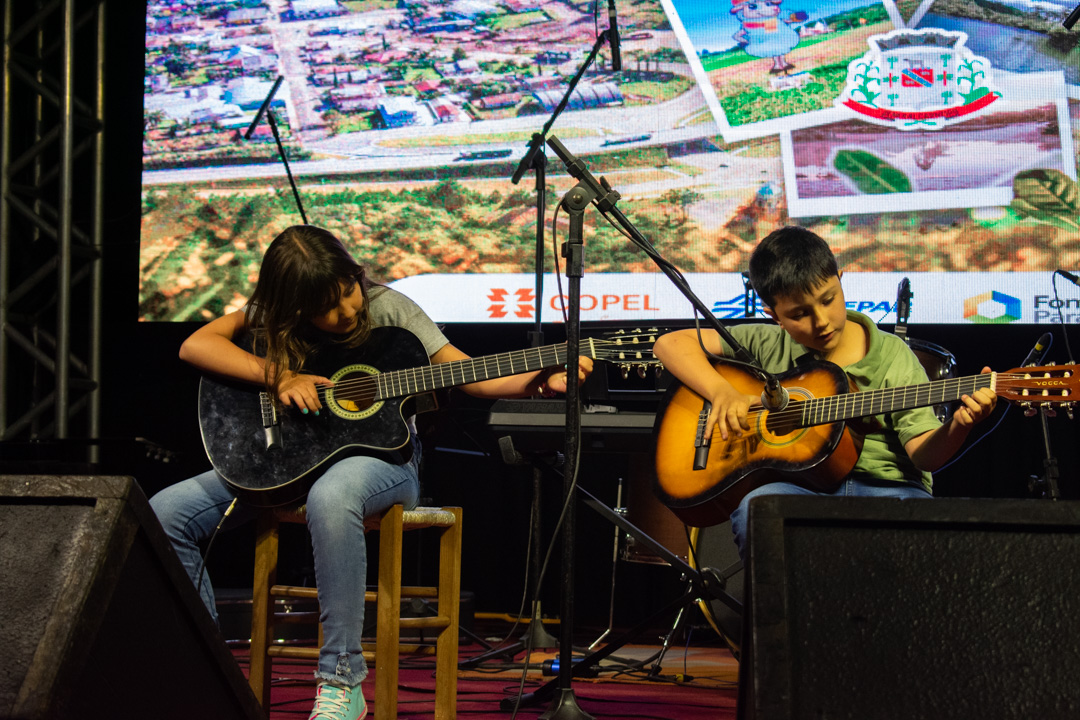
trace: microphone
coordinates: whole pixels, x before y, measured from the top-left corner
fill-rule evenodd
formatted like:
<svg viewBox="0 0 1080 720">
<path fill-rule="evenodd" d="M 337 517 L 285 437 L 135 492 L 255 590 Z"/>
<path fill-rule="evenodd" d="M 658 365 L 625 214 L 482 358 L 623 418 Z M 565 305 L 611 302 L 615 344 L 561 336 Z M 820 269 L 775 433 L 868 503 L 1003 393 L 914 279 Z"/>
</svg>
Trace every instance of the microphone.
<svg viewBox="0 0 1080 720">
<path fill-rule="evenodd" d="M 269 93 L 257 112 L 252 122 L 244 134 L 244 140 L 250 140 L 258 125 L 269 110 L 273 100 L 284 79 L 284 76 L 278 76 Z"/>
<path fill-rule="evenodd" d="M 896 307 L 898 322 L 902 321 L 906 322 L 910 315 L 911 309 L 911 301 L 913 295 L 909 278 L 904 277 L 898 286 L 898 293 Z"/>
<path fill-rule="evenodd" d="M 526 462 L 524 456 L 514 447 L 513 440 L 510 436 L 503 436 L 498 439 L 498 443 L 503 462 L 508 465 L 520 465 Z"/>
<path fill-rule="evenodd" d="M 1071 30 L 1076 23 L 1080 20 L 1080 6 L 1077 6 L 1067 17 L 1062 24 L 1066 29 Z"/>
<path fill-rule="evenodd" d="M 1021 367 L 1026 367 L 1040 364 L 1044 356 L 1046 351 L 1052 343 L 1053 337 L 1050 331 L 1042 334 L 1021 365 Z"/>
<path fill-rule="evenodd" d="M 764 389 L 761 395 L 761 403 L 767 410 L 772 411 L 783 410 L 787 405 L 789 401 L 789 394 L 787 389 L 781 385 L 778 379 L 774 376 L 769 374 L 766 380 Z"/>
<path fill-rule="evenodd" d="M 1064 270 L 1058 268 L 1055 272 L 1068 280 L 1074 284 L 1080 286 L 1080 276 Z M 1078 7 L 1078 11 L 1080 11 L 1080 7 Z"/>
<path fill-rule="evenodd" d="M 618 33 L 617 21 L 616 4 L 615 0 L 608 0 L 608 12 L 609 20 L 608 35 L 612 59 L 611 67 L 614 72 L 618 72 L 622 70 L 619 32 Z"/>
</svg>

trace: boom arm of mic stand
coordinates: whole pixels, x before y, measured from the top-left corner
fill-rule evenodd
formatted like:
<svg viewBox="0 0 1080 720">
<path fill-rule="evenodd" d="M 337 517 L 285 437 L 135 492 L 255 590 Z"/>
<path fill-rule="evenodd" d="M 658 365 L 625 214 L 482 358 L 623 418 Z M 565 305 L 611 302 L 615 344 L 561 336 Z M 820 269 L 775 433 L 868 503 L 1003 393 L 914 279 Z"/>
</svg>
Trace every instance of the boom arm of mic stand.
<svg viewBox="0 0 1080 720">
<path fill-rule="evenodd" d="M 275 82 L 244 135 L 244 140 L 249 140 L 264 116 L 265 117 L 273 135 L 280 158 L 284 166 L 302 222 L 307 226 L 308 222 L 299 194 L 280 136 L 271 106 L 274 98 L 284 79 L 283 75 L 279 76 Z"/>
<path fill-rule="evenodd" d="M 603 45 L 608 42 L 609 30 L 604 30 L 597 38 L 588 56 L 578 71 L 570 81 L 566 91 L 558 104 L 539 132 L 534 134 L 531 139 L 525 154 L 515 171 L 511 179 L 512 184 L 518 184 L 528 168 L 532 166 L 536 155 L 542 150 L 546 136 L 555 121 L 566 107 L 573 92 L 584 74 L 594 61 L 596 56 Z"/>
<path fill-rule="evenodd" d="M 650 257 L 656 254 L 650 243 L 636 228 L 615 205 L 619 198 L 618 194 L 602 184 L 591 174 L 582 161 L 573 156 L 555 136 L 550 136 L 547 143 L 565 164 L 570 175 L 592 190 L 595 195 L 594 202 L 601 211 L 612 216 L 615 220 L 639 247 L 650 249 Z M 730 346 L 734 351 L 734 358 L 760 370 L 760 365 L 756 358 L 738 342 L 712 312 L 693 292 L 671 267 L 655 260 L 657 266 L 671 281 Z"/>
</svg>

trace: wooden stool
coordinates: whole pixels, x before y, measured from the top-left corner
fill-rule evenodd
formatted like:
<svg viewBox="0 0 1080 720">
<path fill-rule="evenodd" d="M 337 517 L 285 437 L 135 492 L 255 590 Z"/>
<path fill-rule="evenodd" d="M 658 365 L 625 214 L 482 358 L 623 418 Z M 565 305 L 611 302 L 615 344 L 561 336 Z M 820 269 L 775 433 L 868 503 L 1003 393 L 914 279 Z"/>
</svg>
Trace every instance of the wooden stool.
<svg viewBox="0 0 1080 720">
<path fill-rule="evenodd" d="M 365 523 L 366 530 L 380 530 L 377 592 L 365 592 L 365 601 L 376 601 L 377 617 L 376 644 L 374 654 L 364 647 L 364 658 L 375 670 L 375 702 L 380 718 L 395 718 L 397 713 L 398 661 L 402 648 L 399 642 L 401 628 L 437 628 L 435 717 L 440 720 L 456 718 L 457 662 L 458 658 L 461 551 L 461 508 L 417 508 L 406 512 L 399 503 Z M 271 629 L 284 618 L 273 611 L 274 598 L 317 598 L 317 588 L 277 585 L 278 529 L 281 522 L 306 523 L 304 508 L 271 510 L 263 513 L 258 520 L 255 557 L 249 683 L 264 709 L 269 709 L 271 661 L 274 657 L 319 659 L 319 648 L 285 646 L 271 642 Z M 439 571 L 438 587 L 401 587 L 402 531 L 430 527 L 441 528 Z M 438 616 L 415 618 L 400 618 L 401 598 L 438 598 Z M 320 648 L 324 640 L 320 624 L 318 641 Z"/>
</svg>

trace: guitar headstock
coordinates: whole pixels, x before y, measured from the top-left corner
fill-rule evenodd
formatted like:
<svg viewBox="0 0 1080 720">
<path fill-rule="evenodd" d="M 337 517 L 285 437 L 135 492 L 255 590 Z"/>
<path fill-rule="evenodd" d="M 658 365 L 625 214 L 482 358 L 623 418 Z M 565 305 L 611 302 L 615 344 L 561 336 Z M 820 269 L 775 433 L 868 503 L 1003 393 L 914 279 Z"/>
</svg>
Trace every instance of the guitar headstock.
<svg viewBox="0 0 1080 720">
<path fill-rule="evenodd" d="M 1015 368 L 1005 373 L 998 373 L 995 390 L 998 396 L 1010 402 L 1019 404 L 1029 416 L 1037 413 L 1039 408 L 1045 408 L 1049 411 L 1058 406 L 1064 406 L 1072 418 L 1072 408 L 1080 397 L 1080 382 L 1077 375 L 1078 365 L 1051 365 Z"/>
<path fill-rule="evenodd" d="M 666 331 L 656 328 L 637 328 L 633 329 L 620 329 L 602 333 L 595 341 L 597 345 L 596 358 L 617 365 L 624 379 L 634 372 L 643 378 L 650 369 L 662 370 L 662 365 L 653 352 L 653 345 L 658 337 Z"/>
</svg>

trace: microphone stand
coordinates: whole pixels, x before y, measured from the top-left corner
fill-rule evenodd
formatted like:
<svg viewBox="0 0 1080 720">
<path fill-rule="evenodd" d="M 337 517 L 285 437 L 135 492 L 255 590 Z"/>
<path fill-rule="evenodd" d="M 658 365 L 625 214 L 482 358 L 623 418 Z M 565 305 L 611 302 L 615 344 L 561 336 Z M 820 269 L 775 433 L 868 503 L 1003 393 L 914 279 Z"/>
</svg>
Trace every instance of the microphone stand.
<svg viewBox="0 0 1080 720">
<path fill-rule="evenodd" d="M 1024 414 L 1029 415 L 1038 413 L 1040 422 L 1043 444 L 1043 473 L 1041 477 L 1031 476 L 1029 483 L 1029 490 L 1053 501 L 1060 500 L 1059 475 L 1059 468 L 1057 459 L 1052 448 L 1048 418 L 1056 415 L 1056 411 L 1049 405 L 1041 405 L 1034 403 Z M 1041 347 L 1041 337 L 1022 367 L 1036 366 L 1041 364 L 1050 346 Z M 1071 420 L 1072 414 L 1071 407 L 1068 412 Z M 1050 337 L 1052 345 L 1052 335 L 1048 334 L 1043 337 Z"/>
<path fill-rule="evenodd" d="M 544 335 L 542 327 L 546 208 L 546 171 L 547 159 L 544 153 L 545 141 L 548 132 L 567 105 L 574 90 L 604 44 L 609 42 L 610 28 L 600 33 L 585 61 L 570 81 L 566 92 L 540 131 L 532 135 L 525 153 L 511 177 L 512 184 L 518 184 L 528 169 L 533 169 L 535 173 L 536 205 L 536 233 L 534 306 L 535 316 L 534 329 L 529 333 L 530 347 L 537 348 L 544 345 Z M 534 592 L 538 589 L 540 513 L 542 482 L 542 473 L 534 467 L 533 476 L 532 519 L 534 548 L 530 578 Z M 515 650 L 522 646 L 532 649 L 545 649 L 555 647 L 557 642 L 543 627 L 540 605 L 538 599 L 532 606 L 532 617 L 526 638 L 512 646 Z M 571 398 L 567 393 L 568 413 Z M 576 361 L 577 351 L 570 354 Z"/>
<path fill-rule="evenodd" d="M 592 716 L 579 707 L 572 686 L 573 671 L 574 541 L 576 516 L 574 496 L 580 453 L 580 390 L 577 381 L 579 366 L 580 328 L 580 286 L 584 268 L 583 223 L 584 211 L 596 197 L 591 189 L 579 182 L 564 196 L 563 204 L 569 214 L 569 237 L 561 252 L 565 259 L 568 291 L 566 331 L 567 376 L 565 429 L 564 494 L 566 504 L 562 528 L 562 554 L 563 588 L 560 616 L 559 661 L 559 694 L 547 711 L 540 716 L 541 720 L 592 720 Z"/>
<path fill-rule="evenodd" d="M 1041 407 L 1039 411 L 1044 449 L 1044 457 L 1043 461 L 1044 473 L 1042 478 L 1032 478 L 1032 489 L 1042 491 L 1049 500 L 1056 501 L 1060 499 L 1060 492 L 1058 480 L 1059 476 L 1058 462 L 1053 452 L 1050 439 L 1050 432 L 1048 422 L 1048 416 L 1055 412 L 1050 407 Z"/>
<path fill-rule="evenodd" d="M 273 99 L 283 81 L 283 76 L 279 76 L 265 99 L 251 124 L 244 135 L 244 140 L 249 140 L 263 117 L 266 117 L 277 147 L 280 158 L 284 166 L 303 224 L 307 225 L 308 223 L 298 190 L 285 153 L 271 105 Z"/>
<path fill-rule="evenodd" d="M 541 347 L 544 341 L 542 326 L 543 284 L 545 248 L 544 234 L 546 203 L 546 157 L 544 151 L 547 133 L 568 104 L 575 89 L 603 46 L 610 42 L 610 27 L 599 34 L 584 62 L 570 81 L 565 93 L 540 131 L 533 134 L 522 159 L 511 178 L 512 184 L 518 184 L 528 169 L 535 170 L 536 204 L 535 310 L 535 328 L 530 334 L 531 347 Z M 564 595 L 560 614 L 560 696 L 556 705 L 541 717 L 575 718 L 592 718 L 578 707 L 570 686 L 572 665 L 573 543 L 574 507 L 571 501 L 564 519 L 563 546 Z M 583 213 L 592 198 L 582 198 L 580 192 L 573 201 L 567 198 L 566 205 L 571 216 L 571 239 L 564 249 L 564 257 L 568 258 L 569 299 L 567 327 L 567 378 L 576 378 L 579 364 L 580 328 L 580 282 L 583 272 Z M 570 381 L 566 395 L 566 467 L 564 483 L 565 497 L 570 498 L 577 466 L 580 422 L 579 390 L 576 382 Z M 555 645 L 554 639 L 543 629 L 538 601 L 533 604 L 527 648 L 549 648 Z M 534 533 L 538 534 L 542 473 L 534 467 L 533 480 L 533 512 Z M 535 569 L 530 575 L 535 592 L 538 582 Z M 533 564 L 540 565 L 536 556 Z"/>
<path fill-rule="evenodd" d="M 693 292 L 679 271 L 658 253 L 648 240 L 636 228 L 614 204 L 620 199 L 620 194 L 612 190 L 605 180 L 598 181 L 589 171 L 583 162 L 573 156 L 557 138 L 553 136 L 548 139 L 548 144 L 565 164 L 570 175 L 579 181 L 579 185 L 588 188 L 596 199 L 597 208 L 603 213 L 611 215 L 632 241 L 648 255 L 695 308 L 732 348 L 734 359 L 750 366 L 766 382 L 772 377 L 761 369 L 758 361 L 751 353 L 738 343 L 727 329 L 712 312 Z"/>
<path fill-rule="evenodd" d="M 607 183 L 597 181 L 582 163 L 569 152 L 555 136 L 548 138 L 548 144 L 566 165 L 568 173 L 579 182 L 564 196 L 563 204 L 569 214 L 569 238 L 563 247 L 563 255 L 566 259 L 568 283 L 567 348 L 567 378 L 576 378 L 579 364 L 580 328 L 580 281 L 583 274 L 583 216 L 585 208 L 592 202 L 601 213 L 610 213 L 636 242 L 650 255 L 703 315 L 711 318 L 719 333 L 728 340 L 736 353 L 748 359 L 750 364 L 757 367 L 754 357 L 734 339 L 689 288 L 676 269 L 664 260 L 615 206 L 620 197 Z M 590 717 L 577 705 L 572 686 L 573 670 L 572 643 L 573 636 L 574 562 L 573 545 L 575 514 L 571 497 L 574 492 L 579 453 L 580 415 L 579 390 L 576 382 L 570 381 L 567 386 L 564 485 L 567 503 L 562 533 L 564 588 L 561 613 L 559 668 L 559 695 L 549 710 L 540 716 L 541 720 Z M 768 379 L 772 377 L 758 368 Z"/>
</svg>

